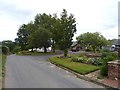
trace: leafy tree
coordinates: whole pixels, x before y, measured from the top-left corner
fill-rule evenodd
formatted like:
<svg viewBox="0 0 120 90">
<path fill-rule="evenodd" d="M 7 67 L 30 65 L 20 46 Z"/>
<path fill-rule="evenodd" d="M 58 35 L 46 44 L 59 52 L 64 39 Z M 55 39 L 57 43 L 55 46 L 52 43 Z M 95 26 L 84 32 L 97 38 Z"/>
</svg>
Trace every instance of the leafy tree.
<svg viewBox="0 0 120 90">
<path fill-rule="evenodd" d="M 54 53 L 55 51 L 55 49 L 58 43 L 58 42 L 62 36 L 60 32 L 60 19 L 56 17 L 58 16 L 55 14 L 50 18 L 51 23 L 50 32 L 51 32 L 52 44 L 52 49 Z"/>
<path fill-rule="evenodd" d="M 68 51 L 68 47 L 69 49 L 72 43 L 72 39 L 73 41 L 72 37 L 73 39 L 74 34 L 76 31 L 76 21 L 73 15 L 71 13 L 69 17 L 67 13 L 67 12 L 64 8 L 63 11 L 61 15 L 60 21 L 60 25 L 59 29 L 60 27 L 59 35 L 61 36 L 58 42 L 59 48 L 64 51 L 64 55 L 66 58 Z"/>
<path fill-rule="evenodd" d="M 47 30 L 47 29 L 39 27 L 38 30 L 37 30 L 31 34 L 29 38 L 29 42 L 33 47 L 40 48 L 44 47 L 44 51 L 46 54 L 47 50 L 47 46 L 48 48 L 51 44 L 50 35 L 50 31 Z"/>
<path fill-rule="evenodd" d="M 96 51 L 96 49 L 99 48 L 99 50 L 102 46 L 106 46 L 108 43 L 108 41 L 102 36 L 104 35 L 102 35 L 98 32 L 92 33 L 88 32 L 80 35 L 76 38 L 78 42 L 79 43 L 87 47 L 90 47 L 90 45 L 95 53 Z"/>
<path fill-rule="evenodd" d="M 37 28 L 33 22 L 32 21 L 28 23 L 26 28 L 28 32 L 27 44 L 28 43 L 27 47 L 32 49 L 33 52 L 33 48 L 37 48 L 38 47 L 36 43 L 35 42 L 36 39 L 32 38 L 32 33 L 36 32 L 34 31 L 38 29 Z"/>
<path fill-rule="evenodd" d="M 8 47 L 10 52 L 12 52 L 13 51 L 15 46 L 15 42 L 13 42 L 10 40 L 4 40 L 3 42 L 2 40 L 2 45 L 5 46 L 7 46 Z"/>
<path fill-rule="evenodd" d="M 50 22 L 51 15 L 48 15 L 44 13 L 42 14 L 38 14 L 35 16 L 35 20 L 34 23 L 37 28 L 41 27 L 49 30 L 51 27 L 51 20 Z"/>
<path fill-rule="evenodd" d="M 18 43 L 23 51 L 24 50 L 26 49 L 28 37 L 29 33 L 27 29 L 27 25 L 26 24 L 22 24 L 24 25 L 21 25 L 17 33 L 18 38 L 15 39 L 16 43 Z"/>
</svg>

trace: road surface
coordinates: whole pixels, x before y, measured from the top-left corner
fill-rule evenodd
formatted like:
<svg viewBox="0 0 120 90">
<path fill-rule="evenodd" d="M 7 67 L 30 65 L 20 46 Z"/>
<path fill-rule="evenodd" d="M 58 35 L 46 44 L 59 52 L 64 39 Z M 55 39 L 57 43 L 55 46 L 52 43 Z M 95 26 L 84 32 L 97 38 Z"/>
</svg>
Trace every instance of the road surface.
<svg viewBox="0 0 120 90">
<path fill-rule="evenodd" d="M 82 80 L 83 79 L 76 78 L 76 76 L 64 70 L 59 68 L 54 65 L 49 63 L 47 60 L 50 56 L 51 55 L 43 56 L 21 56 L 12 55 L 8 56 L 6 64 L 6 71 L 5 84 L 5 88 L 103 88 L 103 87 L 96 84 L 94 84 L 90 82 Z"/>
</svg>

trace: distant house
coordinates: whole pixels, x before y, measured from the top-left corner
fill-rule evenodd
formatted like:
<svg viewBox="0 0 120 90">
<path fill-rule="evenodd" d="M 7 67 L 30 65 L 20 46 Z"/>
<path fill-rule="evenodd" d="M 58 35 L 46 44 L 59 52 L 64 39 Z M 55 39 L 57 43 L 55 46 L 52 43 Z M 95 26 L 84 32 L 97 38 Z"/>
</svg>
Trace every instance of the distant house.
<svg viewBox="0 0 120 90">
<path fill-rule="evenodd" d="M 117 51 L 118 49 L 119 47 L 120 49 L 120 39 L 115 39 L 112 41 L 112 45 L 103 46 L 102 49 L 112 51 Z"/>
<path fill-rule="evenodd" d="M 84 50 L 84 47 L 80 46 L 80 43 L 79 45 L 77 41 L 73 41 L 72 45 L 71 46 L 71 51 L 76 52 L 77 51 Z"/>
<path fill-rule="evenodd" d="M 115 48 L 113 49 L 118 50 L 119 47 L 120 49 L 120 39 L 115 39 L 112 44 L 112 48 Z"/>
</svg>

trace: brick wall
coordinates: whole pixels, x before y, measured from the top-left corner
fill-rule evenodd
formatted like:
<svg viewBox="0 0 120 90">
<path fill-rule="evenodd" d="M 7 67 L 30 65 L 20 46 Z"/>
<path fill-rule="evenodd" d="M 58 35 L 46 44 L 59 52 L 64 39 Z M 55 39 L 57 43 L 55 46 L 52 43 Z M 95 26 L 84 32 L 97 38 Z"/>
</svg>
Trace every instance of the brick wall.
<svg viewBox="0 0 120 90">
<path fill-rule="evenodd" d="M 114 80 L 116 80 L 120 82 L 120 60 L 118 61 L 119 60 L 116 61 L 108 62 L 108 78 Z"/>
</svg>

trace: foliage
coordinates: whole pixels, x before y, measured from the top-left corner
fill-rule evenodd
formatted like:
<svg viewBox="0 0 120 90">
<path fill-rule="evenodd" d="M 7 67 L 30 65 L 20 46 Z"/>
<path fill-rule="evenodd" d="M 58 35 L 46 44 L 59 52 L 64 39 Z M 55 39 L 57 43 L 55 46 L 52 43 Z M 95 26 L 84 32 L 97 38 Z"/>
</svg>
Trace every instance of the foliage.
<svg viewBox="0 0 120 90">
<path fill-rule="evenodd" d="M 108 72 L 107 66 L 105 65 L 106 66 L 102 66 L 100 69 L 100 75 L 105 76 L 107 76 Z"/>
<path fill-rule="evenodd" d="M 78 42 L 79 43 L 84 46 L 87 47 L 92 47 L 92 49 L 95 53 L 96 51 L 96 49 L 100 49 L 103 45 L 104 46 L 108 44 L 108 41 L 102 36 L 104 35 L 102 35 L 98 32 L 93 33 L 87 32 L 88 33 L 84 33 L 80 35 L 76 38 Z"/>
<path fill-rule="evenodd" d="M 119 56 L 115 53 L 109 52 L 103 52 L 101 57 L 102 59 L 102 66 L 100 70 L 100 74 L 103 76 L 107 76 L 108 70 L 107 71 L 108 67 L 107 69 L 107 63 L 110 61 L 116 60 L 118 57 Z"/>
<path fill-rule="evenodd" d="M 109 61 L 108 58 L 103 58 L 103 61 L 102 66 L 100 70 L 100 74 L 103 76 L 107 76 L 108 72 L 107 63 Z"/>
<path fill-rule="evenodd" d="M 2 54 L 6 55 L 9 54 L 9 48 L 6 46 L 2 46 Z"/>
<path fill-rule="evenodd" d="M 101 56 L 102 59 L 107 58 L 104 60 L 110 61 L 115 60 L 119 57 L 118 56 L 116 53 L 108 52 L 103 52 Z"/>
<path fill-rule="evenodd" d="M 14 41 L 13 43 L 11 40 L 6 40 L 2 41 L 2 46 L 7 46 L 8 47 L 10 52 L 14 52 L 13 51 L 16 45 Z"/>
<path fill-rule="evenodd" d="M 50 52 L 46 52 L 48 53 L 34 51 L 33 52 L 29 51 L 19 51 L 21 52 L 17 53 L 17 55 L 36 55 L 34 56 L 41 55 L 53 55 L 57 53 Z"/>
<path fill-rule="evenodd" d="M 27 45 L 28 35 L 29 37 L 29 31 L 27 30 L 27 26 L 28 25 L 25 24 L 21 25 L 17 33 L 18 38 L 15 39 L 15 42 L 19 44 L 22 50 L 25 50 Z"/>
<path fill-rule="evenodd" d="M 92 50 L 88 48 L 84 51 L 89 52 L 93 51 Z"/>
<path fill-rule="evenodd" d="M 27 24 L 25 24 L 21 25 L 17 33 L 18 38 L 15 39 L 16 43 L 20 44 L 21 50 L 26 50 L 30 48 L 32 48 L 33 51 L 33 48 L 39 48 L 44 47 L 44 51 L 47 52 L 46 47 L 47 49 L 47 47 L 52 45 L 53 51 L 54 53 L 56 46 L 60 47 L 58 48 L 64 51 L 64 56 L 67 56 L 68 50 L 68 49 L 71 45 L 72 43 L 72 39 L 74 35 L 74 34 L 76 31 L 76 21 L 73 15 L 72 14 L 68 15 L 66 10 L 64 8 L 63 11 L 61 14 L 60 18 L 58 18 L 56 14 L 52 15 L 48 15 L 45 13 L 41 14 L 37 14 L 35 17 L 34 22 L 32 22 L 32 21 Z"/>
<path fill-rule="evenodd" d="M 22 50 L 20 48 L 19 46 L 15 46 L 14 50 L 13 48 L 13 53 L 17 53 Z"/>
<path fill-rule="evenodd" d="M 71 13 L 69 17 L 67 13 L 67 12 L 64 8 L 63 11 L 61 15 L 60 21 L 60 25 L 59 29 L 60 27 L 60 32 L 61 36 L 58 43 L 60 49 L 64 51 L 64 56 L 67 56 L 68 48 L 70 48 L 70 47 L 72 43 L 72 39 L 74 35 L 74 34 L 76 31 L 76 22 L 74 17 Z"/>
<path fill-rule="evenodd" d="M 91 61 L 92 64 L 98 66 L 98 65 L 102 65 L 102 61 L 101 58 L 93 58 Z"/>
<path fill-rule="evenodd" d="M 84 56 L 82 57 L 72 57 L 71 61 L 76 62 L 84 63 L 88 64 L 92 64 L 98 66 L 98 65 L 102 65 L 102 59 L 100 58 L 89 58 Z"/>
<path fill-rule="evenodd" d="M 29 36 L 29 41 L 28 41 L 31 46 L 32 44 L 32 47 L 40 48 L 44 47 L 44 52 L 47 52 L 47 49 L 45 49 L 51 45 L 50 36 L 50 32 L 44 28 L 38 28 L 38 30 L 37 30 L 31 34 L 30 38 Z"/>
</svg>

